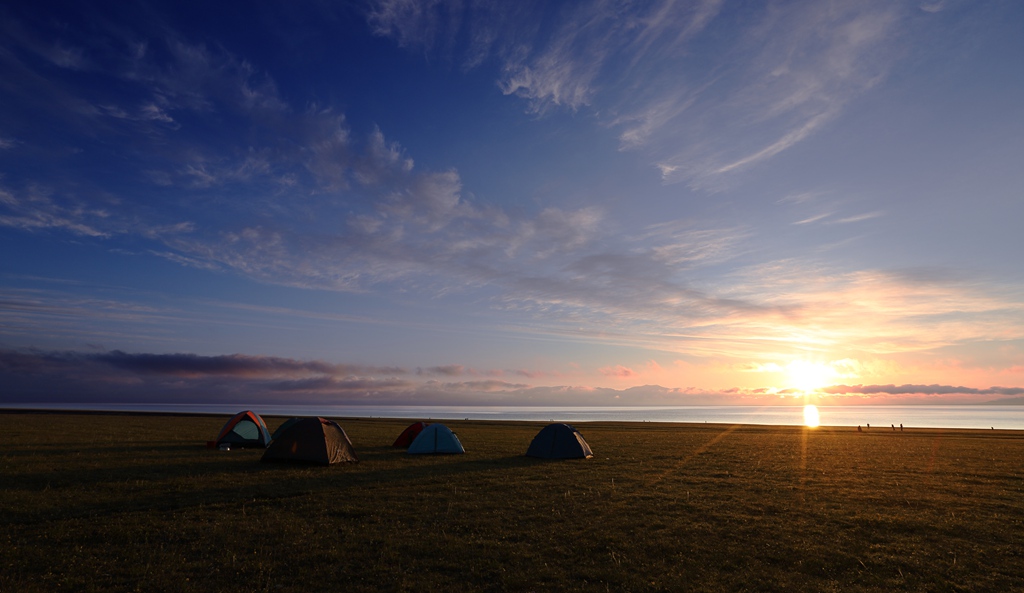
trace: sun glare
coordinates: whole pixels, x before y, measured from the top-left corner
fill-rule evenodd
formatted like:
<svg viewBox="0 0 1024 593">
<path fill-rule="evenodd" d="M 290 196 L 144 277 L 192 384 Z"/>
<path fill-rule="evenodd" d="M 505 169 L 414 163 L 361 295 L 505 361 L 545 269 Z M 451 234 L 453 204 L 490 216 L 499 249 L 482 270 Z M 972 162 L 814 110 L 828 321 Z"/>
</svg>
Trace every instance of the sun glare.
<svg viewBox="0 0 1024 593">
<path fill-rule="evenodd" d="M 787 381 L 790 387 L 802 391 L 813 391 L 829 384 L 836 374 L 833 368 L 828 364 L 797 360 L 790 363 L 786 366 Z"/>
<path fill-rule="evenodd" d="M 818 427 L 820 422 L 819 411 L 815 405 L 805 405 L 803 412 L 805 426 L 812 428 Z"/>
</svg>

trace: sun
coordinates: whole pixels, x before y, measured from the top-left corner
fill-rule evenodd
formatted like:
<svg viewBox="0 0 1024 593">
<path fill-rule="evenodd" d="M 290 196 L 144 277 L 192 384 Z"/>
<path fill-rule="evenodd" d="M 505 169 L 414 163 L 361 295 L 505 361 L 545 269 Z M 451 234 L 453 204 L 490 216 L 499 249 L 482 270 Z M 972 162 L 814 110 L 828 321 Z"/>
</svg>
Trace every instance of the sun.
<svg viewBox="0 0 1024 593">
<path fill-rule="evenodd" d="M 804 421 L 804 425 L 809 428 L 815 428 L 819 426 L 820 422 L 820 417 L 818 408 L 814 405 L 805 405 L 803 411 Z"/>
<path fill-rule="evenodd" d="M 835 369 L 830 365 L 818 362 L 813 362 L 801 360 L 796 360 L 791 362 L 785 367 L 788 387 L 806 392 L 817 390 L 829 384 L 837 375 Z"/>
</svg>

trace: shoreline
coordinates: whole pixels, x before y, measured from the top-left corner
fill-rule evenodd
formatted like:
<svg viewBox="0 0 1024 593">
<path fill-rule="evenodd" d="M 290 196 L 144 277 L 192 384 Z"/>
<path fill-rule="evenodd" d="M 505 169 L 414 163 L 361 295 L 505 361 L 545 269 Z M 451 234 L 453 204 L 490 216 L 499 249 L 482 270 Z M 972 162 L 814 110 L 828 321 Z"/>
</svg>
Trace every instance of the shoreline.
<svg viewBox="0 0 1024 593">
<path fill-rule="evenodd" d="M 757 430 L 770 431 L 780 429 L 847 433 L 859 431 L 856 426 L 823 424 L 812 428 L 801 424 L 766 424 L 752 423 L 610 420 L 577 420 L 564 423 L 597 428 L 702 428 Z M 216 412 L 190 412 L 58 409 L 34 408 L 7 408 L 0 406 L 0 415 L 31 415 L 117 417 L 146 417 L 224 419 L 230 418 L 231 414 Z M 560 420 L 518 419 L 445 418 L 382 416 L 340 416 L 328 416 L 335 421 L 402 423 L 425 421 L 459 424 L 479 424 L 497 426 L 534 426 L 545 425 Z M 962 434 L 1024 437 L 1024 430 L 1012 428 L 936 427 L 907 426 L 893 430 L 885 425 L 860 430 L 862 435 L 888 434 Z M 261 414 L 262 418 L 282 422 L 294 415 Z"/>
</svg>

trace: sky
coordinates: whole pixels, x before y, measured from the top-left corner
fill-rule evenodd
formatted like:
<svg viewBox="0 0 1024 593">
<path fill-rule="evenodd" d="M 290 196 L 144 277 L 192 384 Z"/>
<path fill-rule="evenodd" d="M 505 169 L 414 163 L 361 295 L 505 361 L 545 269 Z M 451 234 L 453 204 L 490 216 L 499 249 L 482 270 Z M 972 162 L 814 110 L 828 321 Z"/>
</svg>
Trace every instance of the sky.
<svg viewBox="0 0 1024 593">
<path fill-rule="evenodd" d="M 580 406 L 950 403 L 1024 400 L 1024 6 L 1015 0 L 580 1 L 370 0 L 355 2 L 41 2 L 0 4 L 0 381 L 0 403 L 190 402 Z"/>
</svg>

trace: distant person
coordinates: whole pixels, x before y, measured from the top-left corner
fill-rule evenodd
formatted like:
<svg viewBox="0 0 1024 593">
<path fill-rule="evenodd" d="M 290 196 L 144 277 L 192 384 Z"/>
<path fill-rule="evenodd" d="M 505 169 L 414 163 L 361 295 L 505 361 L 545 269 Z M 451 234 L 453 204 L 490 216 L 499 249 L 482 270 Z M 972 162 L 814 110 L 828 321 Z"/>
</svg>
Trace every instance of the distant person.
<svg viewBox="0 0 1024 593">
<path fill-rule="evenodd" d="M 866 426 L 867 429 L 870 429 L 870 423 L 867 423 Z"/>
<path fill-rule="evenodd" d="M 900 428 L 901 433 L 903 430 L 903 424 L 901 423 Z"/>
<path fill-rule="evenodd" d="M 857 428 L 858 432 L 862 432 L 862 428 L 859 424 Z"/>
<path fill-rule="evenodd" d="M 891 424 L 892 431 L 896 432 L 895 431 L 896 429 L 895 430 L 895 425 Z"/>
</svg>

